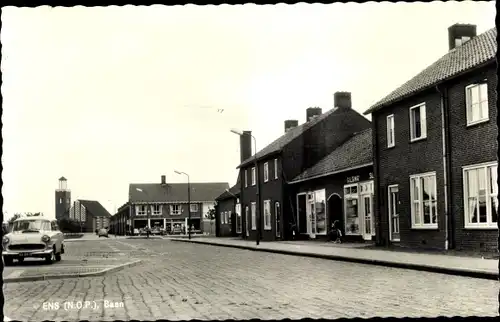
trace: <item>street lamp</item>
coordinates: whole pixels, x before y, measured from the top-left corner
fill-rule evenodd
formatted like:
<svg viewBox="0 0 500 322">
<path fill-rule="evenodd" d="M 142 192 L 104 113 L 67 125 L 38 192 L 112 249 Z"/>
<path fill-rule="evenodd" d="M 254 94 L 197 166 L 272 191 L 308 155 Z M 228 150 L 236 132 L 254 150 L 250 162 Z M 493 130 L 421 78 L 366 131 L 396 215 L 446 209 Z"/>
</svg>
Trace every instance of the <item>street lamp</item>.
<svg viewBox="0 0 500 322">
<path fill-rule="evenodd" d="M 256 245 L 259 245 L 261 237 L 261 224 L 260 207 L 261 203 L 260 198 L 260 190 L 259 171 L 257 161 L 257 154 L 256 141 L 255 137 L 251 134 L 246 134 L 251 136 L 254 142 L 254 165 L 256 173 L 256 210 L 257 224 L 258 222 L 256 241 Z M 241 138 L 241 136 L 245 135 L 245 133 L 242 131 L 235 129 L 231 129 L 230 131 L 235 134 L 239 135 Z M 249 224 L 247 221 L 246 225 L 248 226 Z"/>
<path fill-rule="evenodd" d="M 189 241 L 191 238 L 191 217 L 190 198 L 190 178 L 188 174 L 187 173 L 175 170 L 174 171 L 175 173 L 180 175 L 184 175 L 187 177 L 188 183 L 188 235 Z"/>
<path fill-rule="evenodd" d="M 150 207 L 146 207 L 147 221 L 147 225 L 146 230 L 147 238 L 149 238 L 149 234 L 150 216 Z M 149 197 L 149 195 L 144 190 L 140 188 L 136 188 L 136 191 L 144 193 L 145 195 Z"/>
</svg>

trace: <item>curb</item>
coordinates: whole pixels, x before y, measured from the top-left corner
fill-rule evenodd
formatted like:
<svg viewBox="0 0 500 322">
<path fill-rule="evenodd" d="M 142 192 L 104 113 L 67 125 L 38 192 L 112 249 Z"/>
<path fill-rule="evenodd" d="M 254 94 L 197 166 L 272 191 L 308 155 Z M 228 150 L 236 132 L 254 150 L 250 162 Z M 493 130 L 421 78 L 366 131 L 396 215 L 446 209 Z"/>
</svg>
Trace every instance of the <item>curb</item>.
<svg viewBox="0 0 500 322">
<path fill-rule="evenodd" d="M 118 271 L 128 267 L 132 267 L 142 262 L 142 260 L 135 260 L 137 261 L 130 262 L 101 270 L 96 272 L 90 272 L 67 274 L 51 275 L 29 276 L 25 277 L 5 278 L 3 279 L 4 283 L 25 282 L 37 281 L 46 280 L 56 279 L 73 278 L 84 277 L 101 276 L 105 275 L 109 273 Z"/>
<path fill-rule="evenodd" d="M 341 261 L 355 263 L 381 266 L 388 267 L 407 269 L 437 273 L 460 276 L 492 280 L 498 281 L 499 277 L 498 273 L 496 273 L 489 271 L 460 268 L 451 268 L 434 266 L 430 265 L 409 263 L 402 263 L 380 260 L 364 258 L 356 258 L 338 255 L 322 254 L 304 252 L 293 250 L 286 250 L 263 248 L 258 248 L 254 246 L 237 245 L 223 244 L 193 240 L 172 239 L 172 241 L 201 244 L 212 246 L 235 248 L 256 251 L 280 254 L 298 256 L 317 258 Z"/>
</svg>

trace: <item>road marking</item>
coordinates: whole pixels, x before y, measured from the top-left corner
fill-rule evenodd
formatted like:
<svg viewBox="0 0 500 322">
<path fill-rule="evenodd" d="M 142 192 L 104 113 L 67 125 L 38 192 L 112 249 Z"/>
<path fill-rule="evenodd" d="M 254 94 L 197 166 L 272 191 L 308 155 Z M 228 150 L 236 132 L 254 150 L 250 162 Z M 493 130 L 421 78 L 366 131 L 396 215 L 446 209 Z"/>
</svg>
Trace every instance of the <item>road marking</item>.
<svg viewBox="0 0 500 322">
<path fill-rule="evenodd" d="M 15 278 L 19 277 L 23 274 L 25 270 L 14 270 L 14 271 L 10 273 L 10 274 L 5 277 L 7 278 Z"/>
</svg>

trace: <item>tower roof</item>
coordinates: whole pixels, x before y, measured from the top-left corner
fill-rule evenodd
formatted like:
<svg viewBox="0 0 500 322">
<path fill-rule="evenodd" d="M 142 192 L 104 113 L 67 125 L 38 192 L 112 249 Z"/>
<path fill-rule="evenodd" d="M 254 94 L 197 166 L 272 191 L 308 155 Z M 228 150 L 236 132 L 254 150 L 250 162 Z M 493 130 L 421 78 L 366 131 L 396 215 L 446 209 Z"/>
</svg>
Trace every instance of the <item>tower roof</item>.
<svg viewBox="0 0 500 322">
<path fill-rule="evenodd" d="M 67 181 L 67 180 L 63 175 L 60 179 L 59 177 L 59 181 Z"/>
</svg>

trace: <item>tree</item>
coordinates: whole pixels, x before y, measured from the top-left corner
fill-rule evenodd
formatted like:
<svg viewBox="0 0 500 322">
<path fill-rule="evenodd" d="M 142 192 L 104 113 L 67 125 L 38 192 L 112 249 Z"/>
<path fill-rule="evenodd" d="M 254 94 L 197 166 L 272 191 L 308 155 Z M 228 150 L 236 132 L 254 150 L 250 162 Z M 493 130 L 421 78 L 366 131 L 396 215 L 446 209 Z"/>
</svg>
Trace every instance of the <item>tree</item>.
<svg viewBox="0 0 500 322">
<path fill-rule="evenodd" d="M 75 233 L 80 232 L 81 228 L 80 223 L 76 220 L 64 217 L 60 219 L 59 218 L 58 223 L 59 228 L 62 232 Z"/>
<path fill-rule="evenodd" d="M 206 216 L 210 221 L 210 227 L 211 225 L 210 234 L 214 233 L 213 232 L 213 225 L 214 221 L 216 218 L 216 212 L 215 208 L 210 208 L 207 213 Z"/>
<path fill-rule="evenodd" d="M 10 218 L 9 218 L 8 222 L 9 226 L 13 224 L 15 220 L 16 220 L 21 217 L 21 214 L 20 213 L 16 213 Z"/>
</svg>

